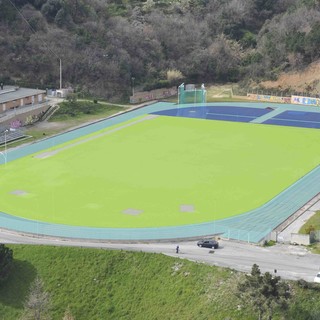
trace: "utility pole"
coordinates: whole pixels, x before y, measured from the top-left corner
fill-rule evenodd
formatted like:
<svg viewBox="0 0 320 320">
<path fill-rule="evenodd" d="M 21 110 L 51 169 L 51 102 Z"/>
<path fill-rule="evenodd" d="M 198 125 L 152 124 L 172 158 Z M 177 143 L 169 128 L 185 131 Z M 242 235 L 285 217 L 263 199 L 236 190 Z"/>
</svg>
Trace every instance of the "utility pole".
<svg viewBox="0 0 320 320">
<path fill-rule="evenodd" d="M 133 77 L 131 78 L 132 82 L 132 96 L 134 96 L 134 82 L 135 78 Z"/>
<path fill-rule="evenodd" d="M 62 88 L 62 61 L 59 57 L 60 65 L 60 91 Z"/>
</svg>

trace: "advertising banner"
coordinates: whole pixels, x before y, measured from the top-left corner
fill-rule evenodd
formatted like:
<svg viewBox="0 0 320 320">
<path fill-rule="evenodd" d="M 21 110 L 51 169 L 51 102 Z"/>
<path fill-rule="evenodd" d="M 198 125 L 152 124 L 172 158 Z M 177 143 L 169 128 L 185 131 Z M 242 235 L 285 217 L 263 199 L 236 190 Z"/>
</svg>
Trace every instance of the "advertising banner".
<svg viewBox="0 0 320 320">
<path fill-rule="evenodd" d="M 313 106 L 320 106 L 320 99 L 318 98 L 307 97 L 301 96 L 291 96 L 291 103 L 294 104 L 304 105 Z"/>
<path fill-rule="evenodd" d="M 247 97 L 251 100 L 255 100 L 267 102 L 282 103 L 289 103 L 291 102 L 291 98 L 289 97 L 284 97 L 269 95 L 253 94 L 249 94 L 248 92 Z"/>
</svg>

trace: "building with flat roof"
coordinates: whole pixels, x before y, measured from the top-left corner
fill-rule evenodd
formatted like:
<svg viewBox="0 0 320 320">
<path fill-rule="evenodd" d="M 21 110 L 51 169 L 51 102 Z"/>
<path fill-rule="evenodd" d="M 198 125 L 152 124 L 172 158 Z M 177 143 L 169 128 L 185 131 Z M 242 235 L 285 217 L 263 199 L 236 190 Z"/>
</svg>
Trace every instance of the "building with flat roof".
<svg viewBox="0 0 320 320">
<path fill-rule="evenodd" d="M 45 102 L 46 91 L 37 89 L 23 88 L 11 86 L 3 86 L 1 83 L 0 88 L 0 113 L 4 113 L 8 110 L 13 110 L 24 106 L 28 106 L 36 104 L 40 104 Z"/>
</svg>

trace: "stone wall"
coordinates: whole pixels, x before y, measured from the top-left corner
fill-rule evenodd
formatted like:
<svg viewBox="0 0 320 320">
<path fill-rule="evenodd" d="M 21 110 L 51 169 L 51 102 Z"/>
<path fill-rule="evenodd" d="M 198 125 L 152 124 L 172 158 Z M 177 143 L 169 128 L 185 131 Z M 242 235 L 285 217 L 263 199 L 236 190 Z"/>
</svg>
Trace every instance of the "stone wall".
<svg viewBox="0 0 320 320">
<path fill-rule="evenodd" d="M 130 103 L 134 104 L 136 103 L 140 103 L 148 101 L 157 100 L 167 98 L 172 96 L 177 95 L 177 90 L 176 86 L 171 88 L 165 88 L 142 92 L 137 92 L 132 96 L 130 98 Z"/>
</svg>

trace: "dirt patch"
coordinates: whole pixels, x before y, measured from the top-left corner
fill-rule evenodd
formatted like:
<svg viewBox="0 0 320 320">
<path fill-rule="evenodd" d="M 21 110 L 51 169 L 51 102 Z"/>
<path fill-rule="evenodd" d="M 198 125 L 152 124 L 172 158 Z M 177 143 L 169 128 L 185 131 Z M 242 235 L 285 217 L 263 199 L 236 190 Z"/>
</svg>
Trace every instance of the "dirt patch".
<svg viewBox="0 0 320 320">
<path fill-rule="evenodd" d="M 44 122 L 39 122 L 33 125 L 32 128 L 34 130 L 40 130 L 38 131 L 47 130 L 54 130 L 61 131 L 65 129 L 69 128 L 72 126 L 67 122 L 54 122 L 42 121 Z"/>
<path fill-rule="evenodd" d="M 23 190 L 15 190 L 10 193 L 14 195 L 20 196 L 28 194 L 29 193 Z"/>
<path fill-rule="evenodd" d="M 265 81 L 260 83 L 260 85 L 267 89 L 272 89 L 283 90 L 285 89 L 303 93 L 308 93 L 317 94 L 320 90 L 320 61 L 308 65 L 308 67 L 303 70 L 299 72 L 294 72 L 282 73 L 276 81 Z"/>
<path fill-rule="evenodd" d="M 135 209 L 131 208 L 129 208 L 123 211 L 124 215 L 125 214 L 136 216 L 142 213 L 144 211 L 142 210 Z"/>
<path fill-rule="evenodd" d="M 187 212 L 191 213 L 195 211 L 195 210 L 193 205 L 189 205 L 183 204 L 185 205 L 181 205 L 180 208 L 180 212 Z"/>
</svg>

